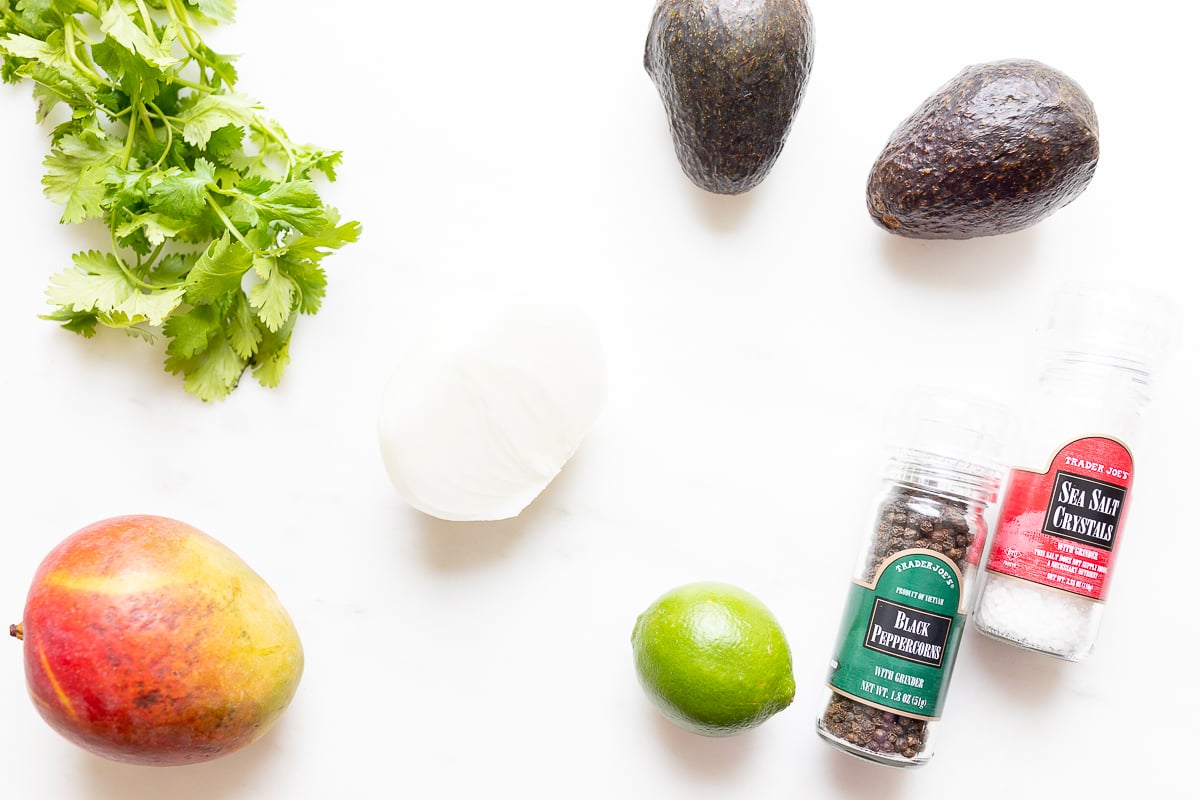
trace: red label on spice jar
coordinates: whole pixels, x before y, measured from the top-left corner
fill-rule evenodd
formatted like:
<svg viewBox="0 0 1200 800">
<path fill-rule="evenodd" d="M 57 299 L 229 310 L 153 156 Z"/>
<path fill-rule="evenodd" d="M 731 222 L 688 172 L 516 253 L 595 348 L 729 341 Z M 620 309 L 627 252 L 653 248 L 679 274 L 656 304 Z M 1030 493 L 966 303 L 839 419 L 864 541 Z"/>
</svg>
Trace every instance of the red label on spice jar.
<svg viewBox="0 0 1200 800">
<path fill-rule="evenodd" d="M 1056 454 L 1047 472 L 1012 471 L 1001 509 L 986 569 L 1098 600 L 1104 599 L 1133 477 L 1132 457 L 1127 448 L 1112 439 L 1086 438 L 1073 441 Z"/>
</svg>

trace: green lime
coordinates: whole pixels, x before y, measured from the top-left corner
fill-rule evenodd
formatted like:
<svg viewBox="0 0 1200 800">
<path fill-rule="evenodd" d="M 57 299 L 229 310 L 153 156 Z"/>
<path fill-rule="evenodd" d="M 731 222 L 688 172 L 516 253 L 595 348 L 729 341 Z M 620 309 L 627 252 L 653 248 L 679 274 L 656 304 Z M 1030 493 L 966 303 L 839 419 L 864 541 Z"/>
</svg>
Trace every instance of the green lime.
<svg viewBox="0 0 1200 800">
<path fill-rule="evenodd" d="M 796 693 L 790 649 L 778 621 L 766 606 L 754 596 L 736 586 L 715 582 L 698 582 L 674 588 L 658 598 L 638 618 L 631 637 L 638 678 L 644 690 L 668 719 L 695 733 L 710 736 L 728 736 L 751 730 L 791 704 Z"/>
</svg>

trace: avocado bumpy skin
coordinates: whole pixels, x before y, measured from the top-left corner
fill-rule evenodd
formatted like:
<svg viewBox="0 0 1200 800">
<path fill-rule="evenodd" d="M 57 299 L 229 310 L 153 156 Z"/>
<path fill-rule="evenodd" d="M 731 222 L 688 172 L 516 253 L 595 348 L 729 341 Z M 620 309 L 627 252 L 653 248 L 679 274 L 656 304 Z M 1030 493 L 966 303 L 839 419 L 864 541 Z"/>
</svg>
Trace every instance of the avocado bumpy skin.
<svg viewBox="0 0 1200 800">
<path fill-rule="evenodd" d="M 780 154 L 804 94 L 813 63 L 813 27 L 811 14 L 804 0 L 658 0 L 645 45 L 644 65 L 658 90 L 666 110 L 677 156 L 685 173 L 698 187 L 716 194 L 738 194 L 750 190 L 765 178 Z"/>
<path fill-rule="evenodd" d="M 930 97 L 895 130 L 870 171 L 866 194 L 869 213 L 880 226 L 894 234 L 919 239 L 964 239 L 1015 232 L 1033 225 L 1077 198 L 1091 182 L 1099 157 L 1098 119 L 1091 100 L 1074 79 L 1038 61 L 1014 59 L 968 66 Z"/>
</svg>

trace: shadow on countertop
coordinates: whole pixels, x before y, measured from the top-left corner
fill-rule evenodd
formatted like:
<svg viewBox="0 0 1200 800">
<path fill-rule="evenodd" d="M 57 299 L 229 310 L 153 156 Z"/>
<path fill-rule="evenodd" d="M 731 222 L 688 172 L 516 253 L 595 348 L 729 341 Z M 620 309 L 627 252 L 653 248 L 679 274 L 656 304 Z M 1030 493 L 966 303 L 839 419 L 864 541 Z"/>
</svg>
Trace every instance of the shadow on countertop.
<svg viewBox="0 0 1200 800">
<path fill-rule="evenodd" d="M 879 247 L 884 261 L 898 274 L 916 283 L 971 290 L 990 287 L 1020 280 L 1034 260 L 1038 244 L 1037 226 L 1013 233 L 962 240 L 931 240 L 913 239 L 874 230 L 881 240 Z"/>
<path fill-rule="evenodd" d="M 452 573 L 480 568 L 502 560 L 515 549 L 522 539 L 570 512 L 564 502 L 575 473 L 574 463 L 584 455 L 581 451 L 571 458 L 553 480 L 518 516 L 504 520 L 471 522 L 453 522 L 429 516 L 404 505 L 402 511 L 410 515 L 421 541 L 421 549 L 428 565 L 439 572 Z"/>
</svg>

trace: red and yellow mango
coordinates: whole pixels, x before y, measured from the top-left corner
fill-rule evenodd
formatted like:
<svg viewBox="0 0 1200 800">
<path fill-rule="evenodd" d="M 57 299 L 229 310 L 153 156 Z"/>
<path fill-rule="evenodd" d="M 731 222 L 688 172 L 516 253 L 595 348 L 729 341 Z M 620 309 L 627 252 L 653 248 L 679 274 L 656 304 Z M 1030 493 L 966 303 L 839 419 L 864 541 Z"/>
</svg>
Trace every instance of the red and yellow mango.
<svg viewBox="0 0 1200 800">
<path fill-rule="evenodd" d="M 21 623 L 9 631 L 23 640 L 28 689 L 41 716 L 62 735 L 91 752 L 116 761 L 153 765 L 199 763 L 237 750 L 260 738 L 278 719 L 294 697 L 303 669 L 303 652 L 296 628 L 272 588 L 230 549 L 208 535 L 180 521 L 156 516 L 126 516 L 99 521 L 71 535 L 47 555 L 34 576 Z"/>
</svg>

